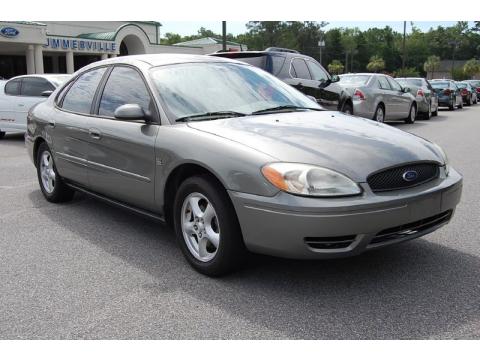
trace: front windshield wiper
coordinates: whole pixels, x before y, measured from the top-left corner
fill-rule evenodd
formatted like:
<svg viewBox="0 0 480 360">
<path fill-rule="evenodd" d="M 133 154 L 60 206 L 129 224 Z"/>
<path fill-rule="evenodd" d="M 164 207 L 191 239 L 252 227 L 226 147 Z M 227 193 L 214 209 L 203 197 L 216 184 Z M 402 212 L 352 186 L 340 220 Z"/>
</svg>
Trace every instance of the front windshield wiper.
<svg viewBox="0 0 480 360">
<path fill-rule="evenodd" d="M 290 105 L 281 105 L 283 106 L 278 106 L 264 109 L 255 111 L 251 113 L 252 115 L 268 113 L 285 110 L 308 110 L 321 111 L 324 109 L 318 108 L 306 107 Z"/>
<path fill-rule="evenodd" d="M 174 121 L 179 122 L 185 122 L 191 120 L 209 120 L 221 118 L 232 117 L 237 117 L 246 116 L 247 114 L 239 112 L 233 111 L 216 111 L 214 112 L 208 112 L 197 114 L 190 115 L 178 118 Z"/>
</svg>

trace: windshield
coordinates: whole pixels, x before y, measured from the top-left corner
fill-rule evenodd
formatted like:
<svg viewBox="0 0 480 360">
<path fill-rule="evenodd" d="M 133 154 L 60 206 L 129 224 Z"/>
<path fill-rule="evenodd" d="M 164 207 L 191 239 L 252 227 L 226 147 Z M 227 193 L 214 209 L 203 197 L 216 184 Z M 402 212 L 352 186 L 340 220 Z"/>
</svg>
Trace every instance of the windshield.
<svg viewBox="0 0 480 360">
<path fill-rule="evenodd" d="M 412 86 L 422 87 L 422 80 L 418 79 L 410 79 L 400 78 L 396 78 L 397 82 L 404 87 L 409 85 Z"/>
<path fill-rule="evenodd" d="M 363 85 L 367 84 L 371 76 L 369 75 L 342 75 L 339 82 L 340 84 L 348 86 L 349 85 L 355 85 L 353 86 Z"/>
<path fill-rule="evenodd" d="M 434 88 L 447 88 L 449 87 L 449 83 L 447 82 L 440 82 L 434 81 L 436 82 L 431 82 L 431 86 Z"/>
<path fill-rule="evenodd" d="M 215 63 L 189 63 L 157 67 L 152 70 L 152 76 L 155 85 L 166 106 L 167 110 L 174 119 L 178 119 L 200 114 L 224 112 L 249 114 L 261 110 L 278 107 L 300 107 L 322 109 L 317 103 L 275 77 L 257 68 L 251 66 L 232 63 Z"/>
</svg>

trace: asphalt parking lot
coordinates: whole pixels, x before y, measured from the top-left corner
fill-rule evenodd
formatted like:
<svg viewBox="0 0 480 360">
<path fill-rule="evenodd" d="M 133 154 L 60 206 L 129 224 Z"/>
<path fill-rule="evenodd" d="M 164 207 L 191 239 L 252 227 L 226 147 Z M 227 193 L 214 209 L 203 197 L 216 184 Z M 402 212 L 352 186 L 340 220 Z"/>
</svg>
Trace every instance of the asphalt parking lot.
<svg viewBox="0 0 480 360">
<path fill-rule="evenodd" d="M 26 153 L 22 135 L 8 135 L 0 143 L 0 339 L 103 339 L 107 338 L 126 339 L 282 338 L 350 339 L 445 338 L 480 338 L 480 332 L 480 180 L 480 104 L 452 112 L 442 110 L 437 117 L 411 125 L 391 124 L 437 142 L 445 149 L 453 166 L 465 176 L 463 198 L 451 223 L 433 234 L 410 242 L 349 259 L 322 261 L 292 261 L 254 255 L 246 268 L 235 274 L 218 279 L 211 279 L 197 273 L 185 262 L 170 230 L 156 223 L 81 195 L 68 204 L 56 205 L 45 201 L 38 187 L 35 170 Z"/>
</svg>

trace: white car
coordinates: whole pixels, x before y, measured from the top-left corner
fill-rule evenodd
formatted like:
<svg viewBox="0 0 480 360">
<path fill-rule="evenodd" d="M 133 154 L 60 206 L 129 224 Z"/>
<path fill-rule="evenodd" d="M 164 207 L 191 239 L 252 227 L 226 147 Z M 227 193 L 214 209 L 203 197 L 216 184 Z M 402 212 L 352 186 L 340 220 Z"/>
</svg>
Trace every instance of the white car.
<svg viewBox="0 0 480 360">
<path fill-rule="evenodd" d="M 7 81 L 0 81 L 0 139 L 3 138 L 6 132 L 25 132 L 27 125 L 27 114 L 30 108 L 34 105 L 45 100 L 58 86 L 70 79 L 71 75 L 61 74 L 47 74 L 43 75 L 27 75 L 15 77 Z"/>
</svg>

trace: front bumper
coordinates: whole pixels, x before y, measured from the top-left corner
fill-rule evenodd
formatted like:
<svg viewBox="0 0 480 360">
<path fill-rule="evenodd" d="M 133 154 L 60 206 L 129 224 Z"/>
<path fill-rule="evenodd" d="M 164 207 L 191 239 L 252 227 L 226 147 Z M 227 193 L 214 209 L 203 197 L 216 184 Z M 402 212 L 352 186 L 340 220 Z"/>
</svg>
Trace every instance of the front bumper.
<svg viewBox="0 0 480 360">
<path fill-rule="evenodd" d="M 393 191 L 377 194 L 372 193 L 367 184 L 361 184 L 365 191 L 361 196 L 325 199 L 295 196 L 282 192 L 273 197 L 266 197 L 230 191 L 229 193 L 237 213 L 246 247 L 253 252 L 282 257 L 310 259 L 321 258 L 335 258 L 356 255 L 370 249 L 377 248 L 419 237 L 431 232 L 448 223 L 461 197 L 462 185 L 462 177 L 452 168 L 448 177 L 442 176 L 438 179 L 416 187 L 400 191 Z"/>
</svg>

